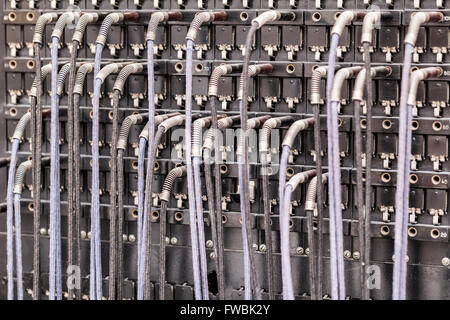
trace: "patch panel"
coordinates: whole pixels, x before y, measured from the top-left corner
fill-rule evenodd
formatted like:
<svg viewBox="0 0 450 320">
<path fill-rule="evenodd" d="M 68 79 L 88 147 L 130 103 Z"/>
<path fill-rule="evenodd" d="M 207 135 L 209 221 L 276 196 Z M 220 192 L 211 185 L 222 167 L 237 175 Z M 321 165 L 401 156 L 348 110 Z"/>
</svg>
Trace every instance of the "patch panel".
<svg viewBox="0 0 450 320">
<path fill-rule="evenodd" d="M 147 58 L 149 50 L 146 35 L 151 14 L 155 12 L 180 11 L 183 15 L 182 20 L 164 22 L 158 26 L 153 45 L 155 68 L 153 87 L 157 114 L 184 113 L 190 100 L 194 117 L 210 117 L 212 101 L 208 87 L 214 70 L 220 66 L 242 64 L 246 38 L 253 19 L 270 10 L 295 13 L 293 20 L 270 22 L 258 29 L 251 45 L 250 64 L 272 64 L 271 72 L 253 76 L 248 81 L 248 118 L 268 115 L 272 117 L 293 116 L 292 122 L 272 130 L 270 156 L 273 173 L 268 176 L 268 197 L 273 255 L 274 276 L 272 289 L 266 262 L 268 239 L 265 222 L 261 155 L 250 151 L 249 190 L 251 243 L 263 299 L 283 297 L 281 221 L 283 213 L 278 187 L 282 143 L 293 121 L 312 117 L 318 104 L 310 97 L 314 73 L 319 66 L 328 66 L 332 40 L 331 31 L 338 17 L 348 10 L 369 10 L 377 8 L 390 14 L 372 31 L 371 66 L 391 66 L 391 74 L 372 76 L 371 133 L 367 136 L 367 100 L 361 100 L 361 119 L 355 119 L 353 94 L 356 76 L 343 83 L 337 114 L 341 197 L 344 272 L 347 298 L 364 299 L 359 283 L 362 254 L 358 201 L 357 144 L 362 144 L 364 178 L 370 173 L 371 206 L 370 213 L 371 262 L 380 268 L 381 290 L 369 290 L 372 299 L 391 299 L 395 229 L 398 211 L 395 198 L 401 150 L 399 138 L 401 90 L 405 39 L 412 13 L 438 11 L 444 15 L 443 21 L 425 23 L 419 28 L 410 71 L 437 66 L 442 68 L 442 75 L 419 82 L 413 109 L 409 183 L 408 226 L 408 276 L 406 297 L 413 299 L 445 299 L 448 295 L 447 275 L 448 209 L 448 160 L 449 100 L 448 87 L 449 1 L 375 0 L 370 1 L 336 0 L 188 0 L 154 1 L 147 0 L 119 1 L 4 1 L 2 8 L 2 71 L 5 80 L 0 84 L 2 109 L 0 139 L 1 157 L 11 156 L 14 131 L 20 119 L 30 108 L 30 95 L 36 71 L 33 43 L 36 22 L 42 14 L 52 12 L 62 15 L 72 5 L 78 6 L 75 11 L 100 13 L 98 21 L 88 24 L 78 52 L 78 63 L 94 62 L 97 36 L 107 13 L 137 11 L 138 20 L 114 23 L 109 31 L 101 61 L 102 67 L 114 62 L 144 63 L 144 69 L 127 77 L 116 115 L 111 105 L 118 73 L 106 77 L 100 90 L 99 109 L 99 205 L 103 299 L 110 296 L 110 241 L 112 233 L 123 239 L 123 281 L 115 284 L 122 288 L 121 299 L 138 299 L 140 282 L 137 268 L 141 230 L 139 226 L 139 157 L 141 133 L 147 121 L 132 126 L 123 153 L 123 234 L 110 230 L 111 172 L 115 115 L 120 126 L 128 115 L 147 112 L 149 105 Z M 245 288 L 244 245 L 242 239 L 241 190 L 236 152 L 239 147 L 238 131 L 243 125 L 237 122 L 225 130 L 226 144 L 218 151 L 223 161 L 220 166 L 220 225 L 223 230 L 225 298 L 242 300 L 251 288 Z M 192 299 L 196 296 L 194 270 L 191 261 L 192 243 L 188 180 L 182 178 L 175 181 L 167 207 L 165 299 Z M 94 75 L 89 73 L 83 85 L 84 94 L 80 95 L 79 114 L 80 186 L 79 234 L 82 284 L 78 299 L 92 299 L 89 259 L 93 235 L 91 210 L 93 174 L 92 150 Z M 151 248 L 149 298 L 159 300 L 160 284 L 158 265 L 160 260 L 161 191 L 169 171 L 185 162 L 186 150 L 183 124 L 166 131 L 158 145 L 153 173 L 150 219 Z M 312 295 L 310 261 L 313 257 L 308 238 L 307 182 L 293 192 L 288 209 L 288 234 L 294 298 L 310 299 Z M 316 169 L 319 157 L 326 173 L 329 166 L 326 82 L 325 76 L 320 83 L 320 155 L 316 154 L 313 125 L 294 138 L 287 164 L 286 173 L 288 180 L 298 173 Z M 67 77 L 60 100 L 59 127 L 62 264 L 65 271 L 68 262 L 69 178 L 69 81 Z M 25 178 L 21 200 L 24 298 L 33 299 L 33 236 L 35 232 L 33 178 L 30 171 Z M 50 166 L 43 166 L 41 176 L 40 269 L 38 293 L 42 299 L 50 298 L 50 263 L 46 257 L 51 249 Z M 220 299 L 214 229 L 218 229 L 211 219 L 206 176 L 202 162 L 200 182 L 200 207 L 204 210 L 205 242 L 199 246 L 206 251 L 207 297 Z M 364 65 L 363 26 L 362 20 L 350 23 L 344 27 L 336 52 L 338 69 Z M 330 239 L 332 210 L 328 191 L 332 185 L 328 180 L 324 185 L 322 217 L 323 259 L 321 298 L 335 298 L 330 274 L 331 256 Z M 221 76 L 218 86 L 216 109 L 227 117 L 240 115 L 241 98 L 239 71 Z M 199 29 L 193 52 L 192 70 L 188 70 L 186 35 L 197 12 L 225 11 L 229 19 L 204 23 Z M 0 297 L 7 299 L 6 214 L 1 213 L 0 222 L 0 273 L 5 280 L 0 286 Z M 70 62 L 74 26 L 64 28 L 58 52 L 60 65 Z M 41 66 L 51 63 L 52 33 L 57 21 L 53 21 L 44 28 L 41 52 Z M 33 129 L 28 127 L 20 144 L 17 165 L 32 157 Z M 44 117 L 42 125 L 42 157 L 51 156 L 51 118 Z M 42 82 L 42 108 L 50 108 L 52 104 L 51 75 Z M 365 152 L 369 142 L 372 147 L 371 170 L 366 172 Z M 192 72 L 192 97 L 186 97 L 186 78 Z M 262 137 L 258 128 L 250 136 L 250 144 Z M 0 168 L 0 177 L 8 181 L 8 171 Z M 312 218 L 316 231 L 319 220 L 316 210 Z M 69 298 L 69 290 L 63 285 L 63 298 Z M 358 125 L 361 130 L 361 141 L 355 136 Z M 2 187 L 0 193 L 5 200 L 8 191 Z"/>
</svg>

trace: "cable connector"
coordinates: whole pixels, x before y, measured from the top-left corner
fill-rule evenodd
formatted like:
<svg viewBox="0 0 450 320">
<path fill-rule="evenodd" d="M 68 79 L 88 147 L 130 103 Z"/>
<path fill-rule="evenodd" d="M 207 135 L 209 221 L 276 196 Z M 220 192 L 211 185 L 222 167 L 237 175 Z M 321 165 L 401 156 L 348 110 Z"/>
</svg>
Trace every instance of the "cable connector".
<svg viewBox="0 0 450 320">
<path fill-rule="evenodd" d="M 15 182 L 13 190 L 14 195 L 15 194 L 22 194 L 23 186 L 24 179 L 27 172 L 29 170 L 32 168 L 32 160 L 28 160 L 23 162 L 18 166 L 15 177 Z"/>
<path fill-rule="evenodd" d="M 52 65 L 50 62 L 49 64 L 47 64 L 42 67 L 41 68 L 41 83 L 44 81 L 47 76 L 51 73 Z M 30 90 L 29 96 L 32 97 L 37 97 L 37 83 L 38 83 L 37 79 L 34 79 L 32 86 Z"/>
<path fill-rule="evenodd" d="M 142 63 L 133 63 L 127 65 L 121 69 L 117 77 L 113 87 L 113 90 L 118 90 L 122 96 L 124 87 L 126 81 L 131 74 L 142 72 L 146 64 Z"/>
<path fill-rule="evenodd" d="M 211 122 L 211 116 L 207 117 L 206 117 L 198 119 L 193 122 L 192 129 L 192 157 L 201 157 L 202 155 L 202 146 L 201 141 L 203 128 L 208 127 L 210 126 Z"/>
<path fill-rule="evenodd" d="M 305 211 L 314 211 L 316 208 L 317 185 L 317 175 L 311 179 L 307 189 L 305 204 Z M 322 183 L 326 183 L 328 179 L 328 173 L 323 173 L 322 176 Z"/>
<path fill-rule="evenodd" d="M 440 77 L 443 73 L 443 69 L 440 67 L 431 67 L 427 68 L 419 69 L 411 73 L 410 80 L 410 84 L 407 102 L 408 105 L 416 106 L 416 99 L 418 86 L 420 82 L 421 81 L 429 78 L 436 77 Z"/>
<path fill-rule="evenodd" d="M 43 14 L 39 17 L 35 26 L 35 29 L 33 37 L 33 43 L 37 43 L 42 44 L 43 34 L 44 36 L 44 30 L 46 25 L 55 21 L 58 19 L 58 15 L 55 13 L 46 13 L 44 14 Z"/>
<path fill-rule="evenodd" d="M 89 12 L 90 13 L 83 13 L 79 19 L 74 32 L 72 39 L 72 41 L 77 41 L 80 45 L 83 41 L 83 36 L 85 32 L 87 26 L 88 25 L 86 24 L 98 22 L 99 16 L 97 13 L 93 13 Z"/>
<path fill-rule="evenodd" d="M 93 72 L 94 68 L 94 64 L 92 63 L 83 63 L 78 69 L 76 76 L 73 92 L 75 94 L 83 95 L 83 91 L 85 79 L 87 74 Z"/>
<path fill-rule="evenodd" d="M 411 14 L 411 18 L 408 30 L 403 43 L 408 43 L 414 46 L 416 42 L 420 27 L 423 23 L 430 22 L 439 22 L 443 21 L 444 15 L 440 12 L 415 12 Z"/>
<path fill-rule="evenodd" d="M 300 131 L 302 131 L 314 124 L 314 118 L 312 117 L 295 121 L 289 128 L 283 140 L 282 145 L 283 146 L 287 146 L 290 148 L 292 148 L 295 139 Z"/>
<path fill-rule="evenodd" d="M 225 117 L 223 118 L 218 120 L 217 124 L 218 130 L 221 130 L 229 127 L 232 126 L 235 121 L 239 121 L 240 117 L 239 115 L 235 115 L 237 116 Z M 207 133 L 203 145 L 203 149 L 212 150 L 213 148 L 213 142 L 215 137 L 216 137 L 214 128 L 210 128 Z"/>
<path fill-rule="evenodd" d="M 162 122 L 159 126 L 164 128 L 164 132 L 166 132 L 172 128 L 176 126 L 179 126 L 183 124 L 185 120 L 185 115 L 181 114 L 178 115 L 170 118 L 169 118 Z"/>
<path fill-rule="evenodd" d="M 70 63 L 65 63 L 61 68 L 58 74 L 57 83 L 57 95 L 60 96 L 63 94 L 64 84 L 65 81 L 70 70 Z"/>
<path fill-rule="evenodd" d="M 98 73 L 96 77 L 96 79 L 100 79 L 102 83 L 103 83 L 106 78 L 111 74 L 114 73 L 118 73 L 120 69 L 129 64 L 130 63 L 111 63 L 102 68 Z"/>
<path fill-rule="evenodd" d="M 357 100 L 359 101 L 363 101 L 365 84 L 366 70 L 367 69 L 362 69 L 358 74 L 355 81 L 352 95 L 352 99 L 353 101 Z M 382 76 L 387 76 L 391 75 L 392 71 L 392 68 L 388 66 L 376 66 L 378 67 L 373 67 L 370 69 L 371 73 L 371 77 Z"/>
<path fill-rule="evenodd" d="M 160 200 L 162 201 L 169 202 L 170 200 L 170 196 L 172 191 L 173 185 L 176 179 L 182 177 L 186 175 L 186 166 L 178 166 L 180 167 L 176 167 L 169 172 L 164 182 L 163 186 L 162 191 L 159 196 Z"/>
<path fill-rule="evenodd" d="M 23 185 L 26 173 L 32 168 L 32 160 L 29 160 L 22 162 L 19 166 L 16 172 L 14 188 L 13 189 L 13 193 L 16 194 L 22 194 L 23 189 Z M 45 166 L 49 164 L 50 162 L 50 157 L 45 157 L 41 159 L 41 166 Z"/>
<path fill-rule="evenodd" d="M 31 112 L 29 111 L 22 116 L 17 124 L 13 134 L 12 139 L 16 139 L 20 141 L 21 141 L 24 135 L 25 130 L 31 118 Z"/>
<path fill-rule="evenodd" d="M 110 29 L 113 23 L 114 24 L 123 21 L 133 20 L 137 20 L 139 18 L 139 14 L 136 12 L 131 12 L 119 13 L 115 12 L 107 15 L 104 19 L 100 28 L 100 29 L 99 33 L 95 42 L 104 46 L 106 43 L 107 37 Z"/>
<path fill-rule="evenodd" d="M 128 138 L 130 130 L 133 125 L 142 123 L 148 116 L 148 113 L 143 113 L 141 114 L 135 114 L 127 116 L 127 117 L 123 120 L 116 148 L 119 149 L 125 150 L 127 147 Z"/>
<path fill-rule="evenodd" d="M 285 123 L 292 121 L 294 119 L 290 116 L 284 116 L 282 117 L 272 118 L 265 121 L 262 129 L 259 136 L 259 152 L 262 153 L 268 153 L 270 150 L 270 146 L 269 142 L 271 130 L 279 127 Z"/>
<path fill-rule="evenodd" d="M 339 16 L 336 20 L 336 21 L 331 31 L 331 34 L 336 34 L 340 36 L 341 36 L 346 25 L 347 25 L 352 22 L 363 18 L 366 14 L 366 12 L 354 11 L 343 11 Z"/>
<path fill-rule="evenodd" d="M 69 23 L 73 22 L 80 17 L 80 13 L 76 12 L 65 12 L 59 17 L 58 21 L 57 21 L 52 33 L 51 38 L 57 38 L 59 41 L 64 31 L 65 26 Z"/>
<path fill-rule="evenodd" d="M 174 118 L 181 115 L 179 112 L 174 112 L 176 113 L 164 114 L 155 116 L 155 125 L 158 126 L 168 119 Z M 149 131 L 148 133 L 150 123 L 148 121 L 144 128 L 141 132 L 139 136 L 139 138 L 143 138 L 147 140 L 148 140 L 149 136 Z"/>
<path fill-rule="evenodd" d="M 270 115 L 267 115 L 263 116 L 257 117 L 250 119 L 248 119 L 247 124 L 247 131 L 259 127 L 264 124 L 264 122 L 270 119 L 271 117 Z M 244 145 L 244 138 L 246 133 L 242 132 L 241 133 L 239 137 L 239 141 L 238 146 L 236 151 L 236 155 L 243 156 L 244 154 L 244 149 L 243 151 Z"/>
<path fill-rule="evenodd" d="M 243 64 L 225 64 L 219 66 L 214 69 L 211 75 L 209 84 L 208 93 L 209 96 L 216 96 L 218 95 L 218 91 L 219 81 L 222 76 L 236 72 L 241 72 L 242 70 Z"/>
<path fill-rule="evenodd" d="M 370 45 L 372 45 L 372 41 L 373 31 L 376 23 L 379 23 L 381 19 L 385 18 L 389 18 L 392 17 L 392 13 L 388 12 L 373 11 L 366 14 L 363 20 L 362 32 L 361 39 L 361 43 L 367 42 Z"/>
<path fill-rule="evenodd" d="M 250 65 L 248 68 L 248 78 L 258 74 L 262 74 L 271 73 L 273 70 L 273 66 L 270 64 L 259 64 L 255 65 Z M 238 100 L 242 100 L 242 90 L 243 86 L 242 81 L 244 81 L 244 80 L 241 76 L 240 80 L 240 84 L 237 98 Z"/>
<path fill-rule="evenodd" d="M 202 24 L 214 21 L 224 21 L 226 20 L 228 16 L 226 12 L 201 12 L 196 15 L 193 20 L 188 31 L 186 38 L 186 40 L 190 40 L 194 42 L 198 34 L 198 32 Z"/>
<path fill-rule="evenodd" d="M 302 172 L 296 174 L 286 183 L 286 187 L 289 186 L 291 186 L 293 192 L 298 186 L 298 185 L 308 181 L 310 179 L 315 176 L 316 176 L 316 170 L 314 169 L 312 170 L 310 170 Z"/>
<path fill-rule="evenodd" d="M 271 22 L 282 20 L 286 21 L 290 21 L 295 20 L 296 16 L 294 12 L 283 12 L 276 10 L 269 10 L 271 11 L 266 11 L 252 20 L 252 25 L 256 26 L 258 29 L 262 27 L 264 25 Z"/>
<path fill-rule="evenodd" d="M 316 68 L 313 71 L 311 79 L 311 93 L 310 100 L 312 105 L 320 104 L 322 103 L 321 94 L 320 96 L 321 81 L 327 74 L 328 67 L 326 66 L 320 66 Z"/>
<path fill-rule="evenodd" d="M 336 72 L 332 86 L 331 96 L 330 100 L 334 102 L 340 102 L 341 98 L 342 87 L 345 80 L 346 80 L 352 77 L 357 73 L 361 71 L 364 68 L 361 66 L 355 66 L 353 67 L 349 67 L 340 69 L 338 72 Z"/>
<path fill-rule="evenodd" d="M 183 17 L 182 13 L 179 11 L 175 12 L 156 12 L 151 15 L 151 18 L 148 24 L 148 27 L 146 37 L 146 41 L 150 40 L 155 41 L 156 37 L 156 31 L 159 24 L 165 21 L 178 21 L 182 19 Z"/>
</svg>

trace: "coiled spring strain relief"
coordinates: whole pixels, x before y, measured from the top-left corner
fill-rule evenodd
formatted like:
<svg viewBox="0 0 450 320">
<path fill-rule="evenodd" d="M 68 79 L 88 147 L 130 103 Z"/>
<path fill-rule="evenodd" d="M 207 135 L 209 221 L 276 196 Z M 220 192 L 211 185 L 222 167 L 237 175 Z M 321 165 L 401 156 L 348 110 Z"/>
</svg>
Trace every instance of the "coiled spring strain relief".
<svg viewBox="0 0 450 320">
<path fill-rule="evenodd" d="M 120 149 L 125 150 L 127 146 L 128 138 L 131 127 L 136 124 L 140 124 L 148 114 L 134 114 L 128 116 L 123 120 L 122 125 L 120 129 L 119 137 L 117 143 L 117 149 Z"/>
<path fill-rule="evenodd" d="M 56 37 L 59 41 L 63 33 L 65 26 L 79 17 L 81 15 L 77 12 L 65 12 L 58 19 L 51 36 L 52 38 Z"/>
<path fill-rule="evenodd" d="M 96 40 L 96 43 L 104 46 L 106 44 L 107 36 L 112 25 L 113 24 L 121 21 L 124 19 L 124 15 L 122 13 L 118 13 L 114 12 L 116 13 L 111 13 L 107 15 L 104 19 L 100 28 L 99 33 Z"/>
<path fill-rule="evenodd" d="M 39 17 L 35 26 L 35 29 L 33 37 L 33 43 L 37 43 L 42 44 L 42 42 L 45 26 L 50 23 L 54 21 L 59 17 L 56 13 L 45 13 Z"/>
<path fill-rule="evenodd" d="M 12 138 L 21 141 L 24 135 L 24 130 L 25 132 L 26 127 L 31 119 L 31 112 L 27 112 L 21 117 L 14 131 Z"/>
<path fill-rule="evenodd" d="M 173 169 L 169 172 L 164 182 L 160 196 L 160 200 L 168 202 L 170 200 L 170 196 L 172 191 L 173 185 L 176 179 L 185 176 L 186 172 L 186 166 L 181 166 Z"/>
<path fill-rule="evenodd" d="M 13 193 L 18 194 L 22 194 L 24 178 L 28 170 L 32 168 L 32 160 L 28 160 L 23 162 L 22 162 L 17 169 L 15 178 L 15 182 L 14 186 Z"/>
<path fill-rule="evenodd" d="M 63 65 L 58 74 L 57 83 L 57 95 L 60 96 L 63 94 L 64 83 L 69 73 L 70 69 L 70 63 L 66 63 L 68 64 Z"/>
<path fill-rule="evenodd" d="M 213 71 L 211 75 L 209 84 L 208 93 L 209 96 L 217 96 L 218 94 L 218 87 L 220 78 L 224 75 L 231 73 L 232 69 L 233 68 L 229 65 L 223 65 L 216 67 Z"/>
<path fill-rule="evenodd" d="M 73 92 L 78 94 L 81 95 L 83 94 L 83 90 L 85 79 L 87 74 L 93 72 L 94 66 L 94 64 L 90 63 L 85 63 L 79 67 L 77 72 L 74 87 Z"/>
<path fill-rule="evenodd" d="M 132 63 L 134 64 L 129 64 L 122 68 L 117 77 L 113 87 L 113 90 L 118 90 L 122 95 L 125 84 L 126 81 L 131 74 L 138 73 L 142 71 L 143 69 L 143 64 L 141 63 Z"/>
<path fill-rule="evenodd" d="M 316 104 L 321 104 L 322 100 L 321 99 L 320 93 L 321 85 L 321 81 L 327 74 L 327 68 L 326 66 L 323 66 L 316 68 L 313 72 L 311 80 L 311 97 L 310 95 L 311 104 L 315 105 Z"/>
<path fill-rule="evenodd" d="M 41 76 L 40 78 L 42 83 L 45 79 L 51 72 L 51 69 L 52 67 L 50 62 L 49 64 L 47 64 L 42 67 L 41 68 Z M 38 83 L 37 79 L 34 79 L 33 82 L 29 95 L 30 96 L 37 97 L 37 83 Z"/>
<path fill-rule="evenodd" d="M 83 40 L 83 36 L 85 32 L 87 25 L 90 23 L 96 22 L 100 16 L 96 13 L 84 13 L 79 19 L 74 32 L 72 39 L 72 41 L 76 41 L 81 44 Z"/>
</svg>

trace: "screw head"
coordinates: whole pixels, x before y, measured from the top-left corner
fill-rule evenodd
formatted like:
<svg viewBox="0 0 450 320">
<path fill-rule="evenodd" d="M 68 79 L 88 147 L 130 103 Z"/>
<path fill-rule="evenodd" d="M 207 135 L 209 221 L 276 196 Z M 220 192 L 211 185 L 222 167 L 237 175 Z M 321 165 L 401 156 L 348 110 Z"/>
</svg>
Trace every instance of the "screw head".
<svg viewBox="0 0 450 320">
<path fill-rule="evenodd" d="M 86 231 L 82 230 L 80 233 L 81 238 L 84 239 L 88 236 L 87 235 Z"/>
<path fill-rule="evenodd" d="M 358 260 L 360 259 L 361 255 L 359 251 L 354 251 L 352 257 L 353 255 L 353 259 Z"/>
<path fill-rule="evenodd" d="M 122 235 L 123 241 L 127 241 L 128 240 L 128 236 L 125 234 Z"/>
<path fill-rule="evenodd" d="M 259 250 L 262 252 L 266 252 L 267 248 L 265 244 L 261 244 L 259 247 Z"/>
<path fill-rule="evenodd" d="M 165 237 L 165 241 L 166 245 L 170 244 L 170 238 L 169 237 Z"/>
<path fill-rule="evenodd" d="M 216 257 L 216 256 L 214 252 L 212 252 L 210 253 L 210 257 L 213 261 Z"/>
<path fill-rule="evenodd" d="M 41 236 L 42 235 L 46 235 L 47 233 L 47 232 L 46 228 L 41 228 L 40 231 Z"/>
<path fill-rule="evenodd" d="M 87 234 L 88 239 L 91 239 L 91 233 L 90 230 Z"/>
<path fill-rule="evenodd" d="M 213 246 L 213 241 L 211 240 L 207 240 L 206 243 L 206 247 L 208 248 L 212 248 Z"/>
<path fill-rule="evenodd" d="M 305 249 L 305 254 L 309 256 L 310 253 L 310 249 L 308 248 Z"/>
<path fill-rule="evenodd" d="M 252 246 L 253 250 L 256 251 L 257 251 L 259 247 L 255 242 Z"/>
<path fill-rule="evenodd" d="M 178 243 L 178 239 L 176 237 L 172 237 L 170 240 L 170 242 L 172 245 L 176 245 Z"/>
<path fill-rule="evenodd" d="M 128 238 L 128 240 L 132 243 L 134 243 L 136 240 L 136 238 L 134 234 L 130 234 Z"/>
<path fill-rule="evenodd" d="M 349 250 L 345 250 L 344 253 L 344 258 L 348 259 L 351 258 L 351 252 Z"/>
<path fill-rule="evenodd" d="M 405 261 L 408 262 L 409 262 L 409 257 L 407 254 L 405 257 Z M 392 261 L 395 261 L 395 253 L 392 257 Z"/>
<path fill-rule="evenodd" d="M 444 257 L 443 259 L 442 257 L 442 265 L 448 267 L 450 264 L 450 259 L 448 257 Z"/>
<path fill-rule="evenodd" d="M 302 247 L 298 247 L 296 248 L 296 252 L 298 255 L 302 255 L 304 253 L 304 249 Z"/>
</svg>

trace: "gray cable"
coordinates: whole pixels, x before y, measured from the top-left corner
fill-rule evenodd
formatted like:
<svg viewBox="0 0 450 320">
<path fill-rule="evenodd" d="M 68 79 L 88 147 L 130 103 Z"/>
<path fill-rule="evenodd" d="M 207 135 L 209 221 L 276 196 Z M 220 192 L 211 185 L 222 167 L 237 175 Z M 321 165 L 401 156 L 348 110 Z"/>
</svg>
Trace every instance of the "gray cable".
<svg viewBox="0 0 450 320">
<path fill-rule="evenodd" d="M 200 253 L 199 249 L 199 245 L 197 225 L 196 221 L 194 183 L 193 171 L 191 155 L 191 141 L 192 119 L 192 74 L 193 70 L 192 63 L 192 57 L 194 49 L 194 42 L 191 40 L 187 40 L 186 61 L 186 96 L 185 111 L 186 115 L 185 126 L 185 158 L 187 171 L 188 191 L 188 196 L 190 220 L 190 228 L 192 252 L 192 260 L 194 276 L 194 283 L 195 297 L 197 300 L 209 298 L 208 292 L 204 293 L 204 282 L 201 276 L 201 270 L 199 258 Z"/>
<path fill-rule="evenodd" d="M 15 138 L 12 141 L 11 154 L 11 158 L 8 176 L 7 197 L 7 217 L 6 221 L 7 225 L 7 272 L 8 284 L 7 288 L 8 296 L 8 300 L 14 300 L 14 279 L 13 281 L 14 264 L 13 260 L 14 258 L 13 247 L 14 249 L 13 240 L 13 216 L 14 208 L 13 189 L 14 185 L 15 173 L 17 161 L 17 154 L 19 146 L 20 140 Z"/>
</svg>

